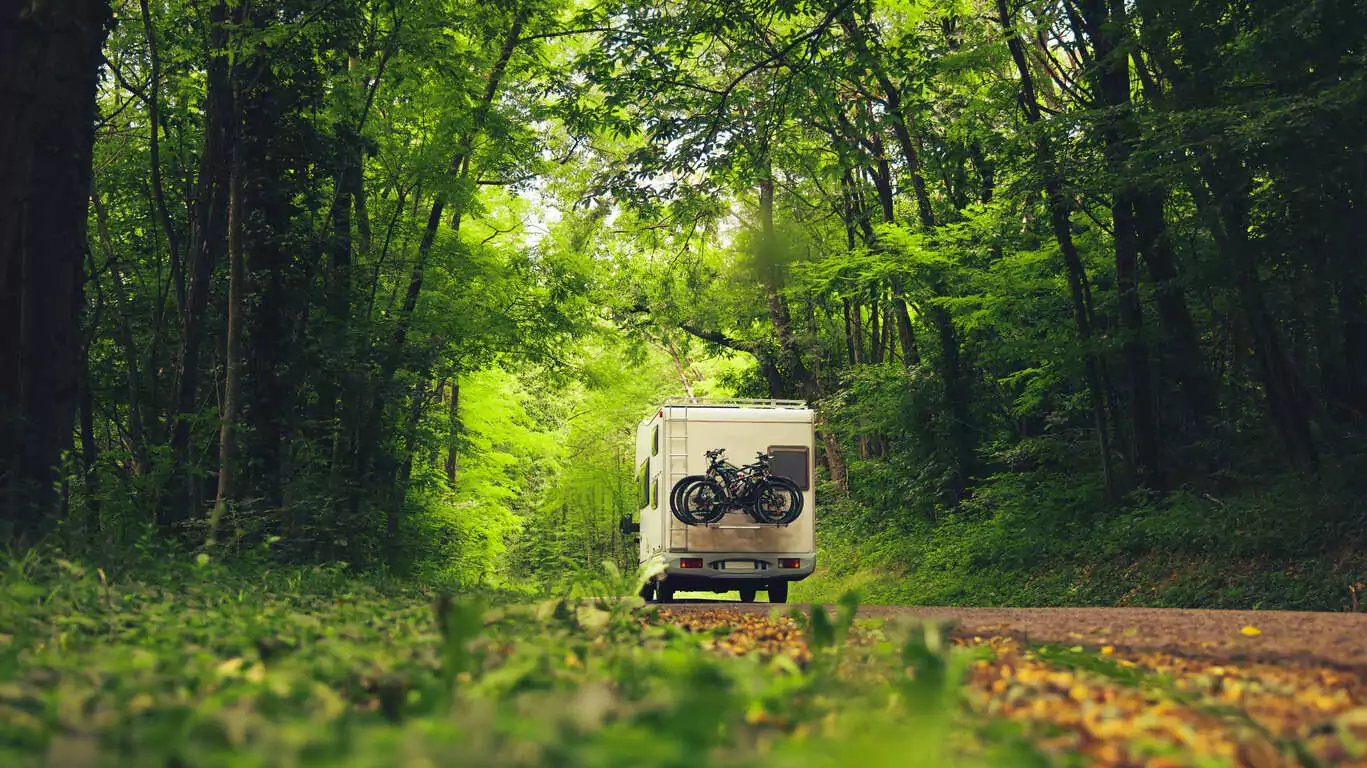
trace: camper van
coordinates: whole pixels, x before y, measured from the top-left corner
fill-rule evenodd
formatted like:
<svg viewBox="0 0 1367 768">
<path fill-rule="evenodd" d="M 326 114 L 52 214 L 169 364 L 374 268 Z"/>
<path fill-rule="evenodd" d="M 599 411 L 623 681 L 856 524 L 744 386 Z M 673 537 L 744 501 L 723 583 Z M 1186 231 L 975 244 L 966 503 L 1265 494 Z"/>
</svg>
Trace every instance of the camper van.
<svg viewBox="0 0 1367 768">
<path fill-rule="evenodd" d="M 645 599 L 669 603 L 679 591 L 739 592 L 742 601 L 753 602 L 759 592 L 766 592 L 771 603 L 786 603 L 789 583 L 808 577 L 815 567 L 814 414 L 804 402 L 788 400 L 670 398 L 651 411 L 638 426 L 635 455 L 638 523 L 624 517 L 623 532 L 639 532 L 639 563 L 659 572 L 643 591 Z M 761 496 L 776 503 L 776 507 L 760 505 Z"/>
</svg>

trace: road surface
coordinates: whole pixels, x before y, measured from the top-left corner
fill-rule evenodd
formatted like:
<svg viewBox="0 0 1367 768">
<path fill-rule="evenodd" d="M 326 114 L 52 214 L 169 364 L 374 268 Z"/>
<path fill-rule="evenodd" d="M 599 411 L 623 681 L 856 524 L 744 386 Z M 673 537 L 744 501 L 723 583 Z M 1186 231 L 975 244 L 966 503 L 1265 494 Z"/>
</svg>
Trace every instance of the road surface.
<svg viewBox="0 0 1367 768">
<path fill-rule="evenodd" d="M 954 634 L 961 636 L 1009 635 L 1028 643 L 1045 643 L 1096 648 L 1109 645 L 1120 651 L 1160 651 L 1182 655 L 1244 659 L 1252 661 L 1299 660 L 1367 672 L 1367 613 L 1328 613 L 1238 610 L 1199 610 L 1140 608 L 953 608 L 861 605 L 859 619 L 903 617 L 955 622 Z M 681 600 L 662 607 L 679 612 L 727 609 L 767 616 L 773 608 L 809 610 L 807 604 L 777 605 L 759 602 L 750 604 L 712 600 Z"/>
</svg>

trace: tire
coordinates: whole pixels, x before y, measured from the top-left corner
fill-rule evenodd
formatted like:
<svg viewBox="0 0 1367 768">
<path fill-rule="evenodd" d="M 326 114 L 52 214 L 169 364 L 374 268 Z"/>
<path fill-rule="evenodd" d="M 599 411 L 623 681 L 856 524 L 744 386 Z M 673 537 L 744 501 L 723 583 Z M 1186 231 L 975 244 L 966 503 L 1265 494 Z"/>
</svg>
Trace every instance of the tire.
<svg viewBox="0 0 1367 768">
<path fill-rule="evenodd" d="M 655 589 L 656 598 L 655 602 L 665 604 L 673 602 L 674 591 L 673 587 L 661 582 Z"/>
<path fill-rule="evenodd" d="M 751 603 L 755 602 L 758 590 L 755 588 L 741 588 L 739 591 L 740 601 L 744 603 Z"/>
<path fill-rule="evenodd" d="M 679 506 L 670 508 L 676 518 L 688 525 L 708 524 L 718 522 L 725 514 L 728 506 L 725 492 L 721 485 L 709 479 L 703 478 L 692 483 L 680 490 Z"/>
<path fill-rule="evenodd" d="M 640 589 L 639 596 L 647 602 L 651 602 L 655 599 L 656 585 L 654 581 L 648 582 Z"/>
<path fill-rule="evenodd" d="M 708 479 L 703 475 L 690 475 L 682 478 L 676 482 L 671 490 L 669 501 L 671 511 L 684 508 L 682 498 L 685 488 L 693 483 Z"/>
<path fill-rule="evenodd" d="M 787 603 L 789 582 L 785 581 L 771 582 L 768 586 L 768 596 L 770 604 L 782 604 Z"/>
<path fill-rule="evenodd" d="M 750 508 L 751 515 L 757 522 L 772 524 L 786 525 L 797 519 L 803 510 L 804 499 L 801 490 L 788 478 L 777 476 L 771 476 L 755 491 L 754 500 Z"/>
</svg>

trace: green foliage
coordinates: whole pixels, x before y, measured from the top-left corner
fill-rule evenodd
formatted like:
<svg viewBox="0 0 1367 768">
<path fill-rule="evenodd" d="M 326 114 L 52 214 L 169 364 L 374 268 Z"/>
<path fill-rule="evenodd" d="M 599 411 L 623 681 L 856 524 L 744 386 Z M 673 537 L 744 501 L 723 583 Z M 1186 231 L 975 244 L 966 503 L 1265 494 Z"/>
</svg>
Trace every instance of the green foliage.
<svg viewBox="0 0 1367 768">
<path fill-rule="evenodd" d="M 956 680 L 972 656 L 945 648 L 933 630 L 891 625 L 875 632 L 883 640 L 852 658 L 858 674 L 823 665 L 802 670 L 788 656 L 725 658 L 705 649 L 707 639 L 658 622 L 628 598 L 488 606 L 471 595 L 424 597 L 406 588 L 360 583 L 326 569 L 234 571 L 218 564 L 164 569 L 156 580 L 122 580 L 64 561 L 30 558 L 12 562 L 0 581 L 0 611 L 6 630 L 0 655 L 0 751 L 9 765 L 161 764 L 392 765 L 425 759 L 491 765 L 744 765 L 759 760 L 783 766 L 940 764 L 950 730 L 980 728 L 959 710 Z M 984 744 L 977 741 L 957 764 L 979 764 Z M 839 624 L 847 630 L 850 601 Z"/>
<path fill-rule="evenodd" d="M 857 585 L 874 602 L 928 605 L 1072 606 L 1109 605 L 1285 610 L 1346 610 L 1353 606 L 1354 586 L 1367 576 L 1367 563 L 1344 536 L 1363 522 L 1358 496 L 1343 467 L 1331 471 L 1337 480 L 1321 482 L 1317 494 L 1306 496 L 1306 477 L 1276 478 L 1270 482 L 1244 481 L 1242 491 L 1222 499 L 1186 491 L 1161 500 L 1137 501 L 1120 510 L 1105 508 L 1100 487 L 1079 482 L 1076 476 L 1039 470 L 998 475 L 978 491 L 967 513 L 916 525 L 908 531 L 884 516 L 870 514 L 854 501 L 828 506 L 818 537 L 823 568 L 816 578 L 794 585 L 793 600 L 830 600 L 849 585 Z"/>
</svg>

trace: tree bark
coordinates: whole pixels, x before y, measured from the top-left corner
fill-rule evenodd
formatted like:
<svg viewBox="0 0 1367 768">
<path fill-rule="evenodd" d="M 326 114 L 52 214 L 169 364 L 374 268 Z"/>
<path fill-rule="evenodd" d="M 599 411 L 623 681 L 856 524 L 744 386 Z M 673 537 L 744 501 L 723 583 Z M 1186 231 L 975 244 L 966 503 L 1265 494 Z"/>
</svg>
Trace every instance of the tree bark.
<svg viewBox="0 0 1367 768">
<path fill-rule="evenodd" d="M 458 377 L 453 376 L 452 380 L 449 386 L 449 429 L 445 467 L 449 488 L 455 489 L 458 481 L 459 465 L 458 460 L 461 425 L 460 410 L 460 391 Z"/>
<path fill-rule="evenodd" d="M 161 129 L 159 92 L 161 85 L 161 72 L 159 51 L 156 33 L 147 0 L 139 0 L 142 21 L 149 50 L 150 70 L 150 81 L 146 88 L 148 112 L 150 180 L 153 198 L 161 228 L 166 239 L 171 260 L 172 282 L 175 290 L 176 306 L 183 310 L 186 298 L 186 289 L 182 258 L 177 235 L 167 207 L 161 170 L 159 133 Z"/>
<path fill-rule="evenodd" d="M 31 541 L 45 533 L 60 511 L 57 487 L 61 454 L 71 446 L 81 376 L 79 326 L 95 120 L 97 78 L 110 10 L 105 0 L 52 0 L 42 3 L 8 3 L 0 11 L 0 112 L 0 328 L 6 329 L 0 336 L 0 537 Z"/>
<path fill-rule="evenodd" d="M 1137 191 L 1128 180 L 1131 175 L 1129 164 L 1133 127 L 1130 112 L 1130 83 L 1129 58 L 1121 49 L 1121 39 L 1126 21 L 1123 0 L 1085 0 L 1081 5 L 1081 16 L 1097 65 L 1093 80 L 1102 105 L 1109 113 L 1100 118 L 1099 132 L 1110 176 L 1115 182 L 1112 192 L 1111 210 L 1113 225 L 1118 310 L 1122 334 L 1121 345 L 1129 380 L 1130 410 L 1134 443 L 1133 460 L 1136 480 L 1147 488 L 1161 490 L 1163 481 L 1156 413 L 1154 409 L 1150 359 L 1144 336 L 1142 307 L 1138 290 L 1137 273 L 1139 238 L 1136 213 Z"/>
<path fill-rule="evenodd" d="M 212 514 L 209 535 L 211 541 L 216 537 L 218 526 L 237 494 L 238 446 L 236 430 L 241 404 L 242 371 L 244 363 L 242 345 L 246 309 L 244 298 L 245 269 L 243 247 L 243 220 L 242 180 L 240 151 L 235 151 L 229 178 L 228 227 L 229 286 L 228 299 L 228 319 L 225 358 L 225 383 L 219 441 L 219 468 L 216 501 Z"/>
<path fill-rule="evenodd" d="M 174 471 L 180 478 L 175 497 L 161 502 L 158 512 L 159 523 L 167 525 L 190 518 L 197 506 L 195 483 L 190 468 L 191 423 L 198 409 L 200 364 L 209 294 L 215 270 L 223 258 L 226 236 L 229 167 L 235 134 L 235 109 L 230 69 L 224 54 L 229 44 L 228 24 L 241 19 L 246 3 L 237 4 L 230 13 L 227 2 L 218 2 L 209 10 L 209 54 L 206 66 L 205 129 L 194 203 L 189 252 L 193 260 L 182 319 L 181 338 L 176 364 L 174 411 L 170 442 Z"/>
</svg>

